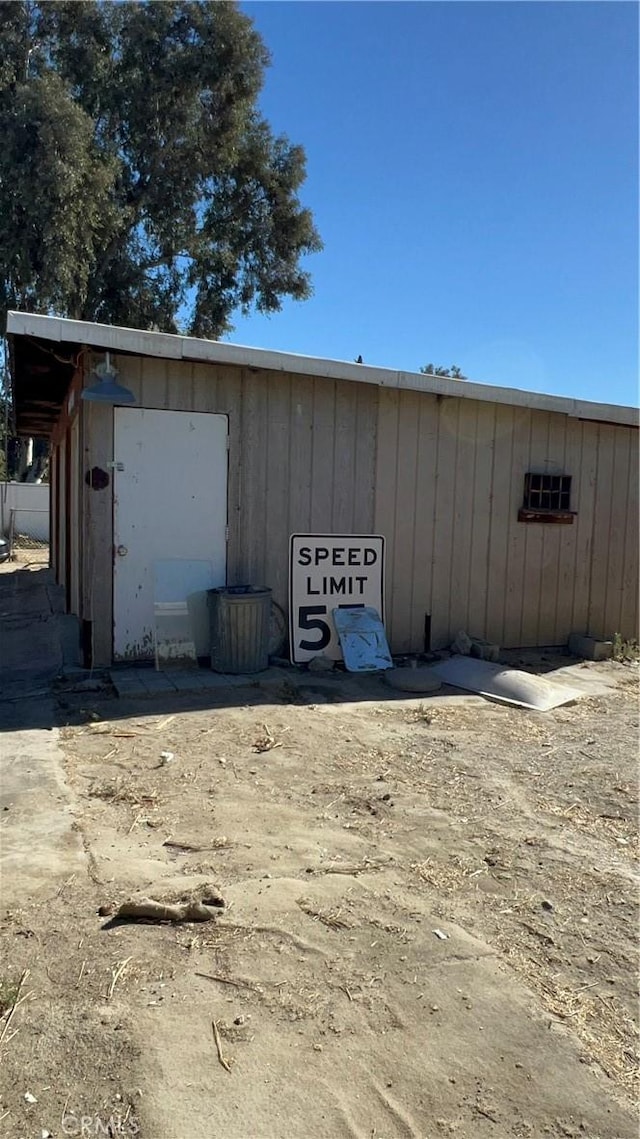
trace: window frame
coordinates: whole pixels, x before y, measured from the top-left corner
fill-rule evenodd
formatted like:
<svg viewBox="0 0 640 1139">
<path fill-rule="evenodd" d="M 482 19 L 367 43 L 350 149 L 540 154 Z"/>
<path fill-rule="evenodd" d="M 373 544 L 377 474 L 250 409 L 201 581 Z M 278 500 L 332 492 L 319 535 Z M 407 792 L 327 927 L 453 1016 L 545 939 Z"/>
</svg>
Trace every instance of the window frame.
<svg viewBox="0 0 640 1139">
<path fill-rule="evenodd" d="M 523 501 L 518 513 L 518 521 L 525 522 L 572 524 L 577 512 L 571 510 L 572 475 L 532 471 L 527 471 L 524 476 Z"/>
</svg>

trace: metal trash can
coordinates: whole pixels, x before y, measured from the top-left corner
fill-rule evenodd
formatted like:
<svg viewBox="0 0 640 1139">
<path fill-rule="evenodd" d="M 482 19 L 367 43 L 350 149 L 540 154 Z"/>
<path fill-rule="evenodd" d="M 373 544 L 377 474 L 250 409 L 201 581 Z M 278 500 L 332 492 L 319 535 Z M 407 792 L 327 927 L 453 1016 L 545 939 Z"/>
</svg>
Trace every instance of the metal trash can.
<svg viewBox="0 0 640 1139">
<path fill-rule="evenodd" d="M 271 589 L 247 585 L 213 589 L 206 591 L 210 620 L 211 666 L 214 671 L 233 674 L 254 673 L 267 669 L 269 657 L 270 616 L 271 610 Z"/>
</svg>

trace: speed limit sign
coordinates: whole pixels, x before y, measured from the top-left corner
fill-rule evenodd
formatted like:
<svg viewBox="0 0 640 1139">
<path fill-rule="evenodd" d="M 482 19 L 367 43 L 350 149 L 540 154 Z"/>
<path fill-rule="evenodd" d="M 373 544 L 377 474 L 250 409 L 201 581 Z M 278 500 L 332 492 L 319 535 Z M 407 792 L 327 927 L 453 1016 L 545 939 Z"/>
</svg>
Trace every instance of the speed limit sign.
<svg viewBox="0 0 640 1139">
<path fill-rule="evenodd" d="M 289 610 L 291 657 L 292 663 L 303 663 L 320 654 L 335 660 L 342 656 L 331 615 L 334 607 L 373 607 L 383 619 L 384 575 L 384 537 L 377 535 L 335 535 L 292 535 L 290 541 Z"/>
</svg>

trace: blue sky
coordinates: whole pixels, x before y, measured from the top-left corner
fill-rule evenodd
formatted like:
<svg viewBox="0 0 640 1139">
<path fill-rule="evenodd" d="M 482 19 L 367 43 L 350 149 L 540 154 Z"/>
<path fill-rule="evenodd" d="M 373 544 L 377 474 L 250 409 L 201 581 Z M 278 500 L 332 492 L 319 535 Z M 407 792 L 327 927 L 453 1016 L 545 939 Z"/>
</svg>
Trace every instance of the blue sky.
<svg viewBox="0 0 640 1139">
<path fill-rule="evenodd" d="M 272 54 L 261 105 L 274 130 L 305 146 L 309 174 L 300 196 L 313 212 L 326 248 L 307 260 L 316 292 L 307 303 L 288 303 L 273 317 L 238 318 L 230 341 L 351 361 L 361 353 L 366 363 L 417 371 L 422 363 L 457 364 L 471 380 L 619 403 L 637 403 L 638 325 L 638 123 L 638 9 L 634 3 L 550 2 L 329 2 L 264 0 L 240 5 L 252 18 Z"/>
</svg>

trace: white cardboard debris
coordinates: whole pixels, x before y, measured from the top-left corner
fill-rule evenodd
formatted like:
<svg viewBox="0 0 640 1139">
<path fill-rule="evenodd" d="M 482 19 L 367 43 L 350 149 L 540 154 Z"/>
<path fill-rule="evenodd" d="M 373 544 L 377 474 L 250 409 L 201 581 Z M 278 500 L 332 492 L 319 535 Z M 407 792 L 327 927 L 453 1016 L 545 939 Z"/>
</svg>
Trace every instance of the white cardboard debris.
<svg viewBox="0 0 640 1139">
<path fill-rule="evenodd" d="M 389 669 L 394 667 L 382 622 L 375 608 L 364 606 L 360 608 L 336 608 L 332 610 L 332 616 L 342 651 L 345 666 L 349 672 L 370 672 Z"/>
<path fill-rule="evenodd" d="M 576 688 L 552 681 L 545 676 L 539 676 L 470 657 L 454 656 L 432 666 L 433 673 L 446 683 L 470 691 L 477 692 L 487 698 L 536 710 L 546 711 L 578 699 L 585 694 Z"/>
</svg>

